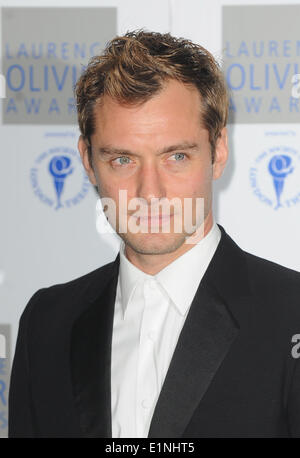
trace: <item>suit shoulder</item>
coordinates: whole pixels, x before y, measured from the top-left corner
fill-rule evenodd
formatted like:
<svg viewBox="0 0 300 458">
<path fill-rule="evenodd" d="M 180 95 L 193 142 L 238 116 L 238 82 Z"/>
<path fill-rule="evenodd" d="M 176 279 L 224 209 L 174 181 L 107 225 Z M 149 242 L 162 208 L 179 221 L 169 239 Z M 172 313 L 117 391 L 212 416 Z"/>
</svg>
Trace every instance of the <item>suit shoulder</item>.
<svg viewBox="0 0 300 458">
<path fill-rule="evenodd" d="M 278 317 L 289 320 L 290 325 L 293 321 L 299 324 L 300 320 L 300 274 L 299 272 L 276 263 L 246 252 L 244 252 L 247 261 L 249 282 L 251 286 L 252 292 L 259 302 L 264 304 L 275 319 L 274 311 L 278 311 Z"/>
<path fill-rule="evenodd" d="M 281 282 L 294 284 L 296 286 L 300 287 L 300 272 L 263 258 L 248 252 L 244 251 L 245 256 L 250 274 L 258 280 L 260 279 L 264 281 L 264 282 L 269 281 L 273 282 L 277 280 Z"/>
<path fill-rule="evenodd" d="M 106 264 L 94 270 L 74 279 L 70 280 L 66 282 L 55 284 L 45 288 L 41 290 L 50 294 L 54 294 L 64 292 L 68 293 L 69 290 L 73 292 L 79 289 L 80 290 L 86 285 L 94 282 L 100 279 L 105 279 L 110 273 L 115 261 Z"/>
<path fill-rule="evenodd" d="M 107 280 L 111 277 L 113 267 L 116 261 L 112 261 L 86 274 L 66 282 L 56 284 L 46 287 L 40 289 L 35 292 L 26 305 L 21 316 L 21 320 L 27 319 L 32 313 L 35 315 L 51 315 L 51 319 L 60 317 L 64 314 L 76 313 L 76 310 L 81 308 L 87 302 L 90 295 L 101 291 Z"/>
</svg>

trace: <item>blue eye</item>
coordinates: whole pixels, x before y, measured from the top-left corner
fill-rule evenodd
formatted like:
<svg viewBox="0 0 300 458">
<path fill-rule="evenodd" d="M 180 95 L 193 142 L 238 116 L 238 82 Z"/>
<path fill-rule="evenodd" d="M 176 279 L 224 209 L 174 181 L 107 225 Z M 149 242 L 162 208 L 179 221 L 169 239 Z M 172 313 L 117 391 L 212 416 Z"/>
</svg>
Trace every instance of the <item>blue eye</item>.
<svg viewBox="0 0 300 458">
<path fill-rule="evenodd" d="M 114 162 L 119 159 L 121 160 L 124 159 L 129 161 L 127 163 L 127 161 L 124 163 L 119 164 L 121 165 L 128 164 L 130 160 L 129 158 L 125 156 L 120 156 L 122 157 L 119 157 L 113 160 L 112 162 Z"/>
<path fill-rule="evenodd" d="M 180 156 L 183 158 L 178 161 L 176 159 L 176 162 L 180 162 L 181 160 L 185 158 L 186 154 L 185 156 L 185 153 L 174 153 L 173 156 L 178 156 L 176 157 Z"/>
</svg>

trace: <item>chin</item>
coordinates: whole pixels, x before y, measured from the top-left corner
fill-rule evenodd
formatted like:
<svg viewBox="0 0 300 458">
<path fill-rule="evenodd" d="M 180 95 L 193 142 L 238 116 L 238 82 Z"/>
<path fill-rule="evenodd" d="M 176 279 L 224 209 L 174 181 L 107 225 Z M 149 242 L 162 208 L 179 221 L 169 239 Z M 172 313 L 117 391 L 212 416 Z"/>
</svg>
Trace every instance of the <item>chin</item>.
<svg viewBox="0 0 300 458">
<path fill-rule="evenodd" d="M 175 251 L 183 245 L 185 241 L 185 234 L 181 234 L 159 233 L 144 233 L 132 234 L 126 233 L 128 234 L 119 234 L 126 244 L 132 249 L 136 252 L 142 254 L 164 254 L 171 253 Z"/>
</svg>

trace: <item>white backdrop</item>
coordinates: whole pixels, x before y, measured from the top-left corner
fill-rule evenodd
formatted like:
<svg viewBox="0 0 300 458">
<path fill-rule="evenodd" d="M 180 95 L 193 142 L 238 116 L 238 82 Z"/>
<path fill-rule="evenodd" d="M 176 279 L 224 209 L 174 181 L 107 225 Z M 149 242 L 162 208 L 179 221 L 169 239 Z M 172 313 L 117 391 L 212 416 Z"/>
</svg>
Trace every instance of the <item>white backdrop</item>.
<svg viewBox="0 0 300 458">
<path fill-rule="evenodd" d="M 118 250 L 119 243 L 118 238 L 112 235 L 99 235 L 96 227 L 102 224 L 96 212 L 97 198 L 94 189 L 90 187 L 84 199 L 77 205 L 57 211 L 45 204 L 34 194 L 30 173 L 38 157 L 52 148 L 77 150 L 78 128 L 74 125 L 3 124 L 2 107 L 4 101 L 0 99 L 1 111 L 0 127 L 1 151 L 0 184 L 1 215 L 0 296 L 0 325 L 10 325 L 10 355 L 14 352 L 20 314 L 31 296 L 39 288 L 73 279 L 113 260 Z M 294 161 L 294 170 L 286 180 L 284 189 L 292 197 L 300 193 L 300 164 L 299 160 L 300 144 L 299 113 L 292 123 L 287 123 L 283 113 L 280 122 L 274 113 L 274 123 L 246 123 L 229 125 L 230 145 L 230 158 L 226 172 L 219 182 L 215 183 L 215 218 L 245 250 L 300 271 L 300 204 L 294 203 L 275 210 L 274 205 L 268 205 L 256 196 L 250 178 L 250 170 L 257 167 L 259 188 L 271 199 L 275 200 L 275 189 L 269 175 L 261 171 L 264 159 L 258 159 L 264 153 L 267 158 L 288 151 Z M 96 0 L 0 1 L 0 7 L 117 7 L 117 31 L 120 35 L 128 30 L 143 28 L 189 38 L 206 47 L 222 62 L 225 46 L 222 41 L 222 5 L 244 5 L 242 1 L 200 0 L 153 0 L 149 1 L 133 0 L 106 1 Z M 262 2 L 248 0 L 246 5 L 283 5 L 275 0 Z M 270 26 L 270 39 L 276 39 L 274 24 L 266 24 L 266 32 Z M 300 5 L 300 1 L 289 0 L 288 5 Z M 238 25 L 233 21 L 232 29 Z M 255 22 L 251 26 L 255 33 Z M 297 35 L 297 29 L 292 34 Z M 300 52 L 298 59 L 300 66 Z"/>
</svg>

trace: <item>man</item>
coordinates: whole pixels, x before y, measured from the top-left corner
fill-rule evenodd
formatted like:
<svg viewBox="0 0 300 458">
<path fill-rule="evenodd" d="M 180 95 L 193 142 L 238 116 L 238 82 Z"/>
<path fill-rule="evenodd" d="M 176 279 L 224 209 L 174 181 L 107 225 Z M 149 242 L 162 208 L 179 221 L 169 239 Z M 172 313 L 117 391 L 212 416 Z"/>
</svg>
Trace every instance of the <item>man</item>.
<svg viewBox="0 0 300 458">
<path fill-rule="evenodd" d="M 12 372 L 9 400 L 9 436 L 17 437 L 300 437 L 300 371 L 296 347 L 300 329 L 300 274 L 245 252 L 238 247 L 221 226 L 215 224 L 212 212 L 212 182 L 222 175 L 228 156 L 226 125 L 228 109 L 228 98 L 222 73 L 211 55 L 202 47 L 170 35 L 140 31 L 129 33 L 110 42 L 104 53 L 91 61 L 78 82 L 76 90 L 79 123 L 81 134 L 78 145 L 83 164 L 92 184 L 96 186 L 101 197 L 116 203 L 116 219 L 110 210 L 107 217 L 122 239 L 119 253 L 114 261 L 80 278 L 35 292 L 22 314 Z M 171 202 L 175 197 L 182 206 L 159 207 L 160 217 L 149 214 L 153 203 Z M 121 205 L 119 190 L 126 191 L 127 200 L 138 199 L 141 208 Z M 184 222 L 185 209 L 195 223 L 193 230 L 177 224 Z M 203 202 L 202 212 L 197 212 L 198 201 Z M 170 226 L 164 231 L 168 214 Z"/>
</svg>

